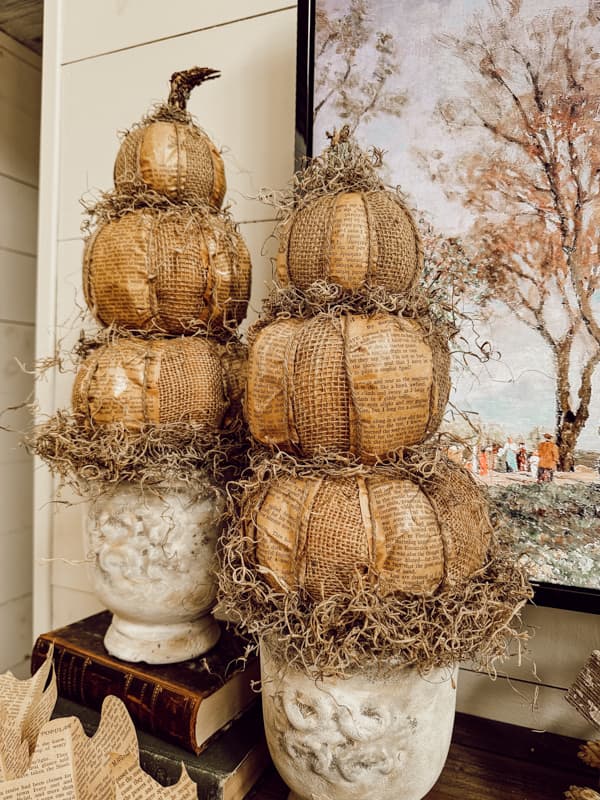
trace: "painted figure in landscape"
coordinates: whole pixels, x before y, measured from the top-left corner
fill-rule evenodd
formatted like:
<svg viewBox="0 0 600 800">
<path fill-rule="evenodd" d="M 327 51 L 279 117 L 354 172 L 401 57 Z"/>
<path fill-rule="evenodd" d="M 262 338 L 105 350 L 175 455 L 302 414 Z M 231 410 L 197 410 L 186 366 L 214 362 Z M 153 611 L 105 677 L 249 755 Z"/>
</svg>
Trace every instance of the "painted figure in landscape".
<svg viewBox="0 0 600 800">
<path fill-rule="evenodd" d="M 463 443 L 451 452 L 488 486 L 491 497 L 508 517 L 523 558 L 535 579 L 600 589 L 600 482 L 596 465 L 600 457 L 600 261 L 596 232 L 600 223 L 600 2 L 594 0 L 407 0 L 318 0 L 315 55 L 314 150 L 319 152 L 325 141 L 325 131 L 343 119 L 362 143 L 384 148 L 388 183 L 399 185 L 419 217 L 428 261 L 426 275 L 460 296 L 465 318 L 461 332 L 471 352 L 483 347 L 489 358 L 456 360 L 447 430 Z"/>
<path fill-rule="evenodd" d="M 552 434 L 546 433 L 543 441 L 539 444 L 538 451 L 539 456 L 537 477 L 538 483 L 552 482 L 554 473 L 557 468 L 560 456 L 557 445 L 552 440 Z"/>
</svg>

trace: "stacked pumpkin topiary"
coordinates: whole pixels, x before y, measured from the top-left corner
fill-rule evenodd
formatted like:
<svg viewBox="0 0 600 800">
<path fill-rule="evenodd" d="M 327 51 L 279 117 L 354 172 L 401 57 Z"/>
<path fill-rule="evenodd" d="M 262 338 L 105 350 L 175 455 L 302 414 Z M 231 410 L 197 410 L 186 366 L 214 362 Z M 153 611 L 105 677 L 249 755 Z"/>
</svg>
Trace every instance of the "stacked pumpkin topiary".
<svg viewBox="0 0 600 800">
<path fill-rule="evenodd" d="M 440 426 L 450 389 L 449 339 L 456 331 L 419 285 L 424 258 L 418 231 L 398 193 L 385 188 L 376 173 L 380 154 L 365 155 L 342 128 L 324 154 L 295 176 L 293 188 L 283 199 L 276 287 L 251 331 L 245 412 L 256 445 L 251 458 L 253 474 L 239 484 L 238 519 L 224 545 L 225 563 L 220 577 L 222 601 L 260 641 L 263 672 L 263 703 L 268 742 L 277 767 L 294 792 L 289 797 L 363 798 L 376 788 L 377 798 L 416 800 L 424 796 L 438 776 L 448 749 L 454 711 L 456 665 L 464 657 L 485 663 L 504 653 L 507 639 L 515 633 L 509 622 L 531 593 L 526 579 L 496 543 L 485 498 L 469 472 L 446 458 L 432 438 Z"/>
<path fill-rule="evenodd" d="M 237 336 L 237 325 L 244 319 L 249 299 L 251 266 L 248 251 L 229 214 L 221 209 L 225 191 L 224 165 L 218 150 L 185 109 L 192 88 L 219 75 L 215 70 L 199 67 L 172 75 L 169 100 L 125 135 L 114 165 L 115 188 L 91 208 L 83 260 L 83 290 L 90 312 L 103 329 L 78 347 L 81 358 L 72 393 L 72 413 L 60 412 L 36 431 L 33 447 L 61 477 L 71 481 L 91 501 L 87 542 L 94 586 L 102 601 L 115 613 L 104 643 L 111 653 L 124 659 L 163 663 L 188 659 L 208 650 L 218 638 L 219 627 L 208 613 L 216 596 L 215 551 L 224 509 L 224 480 L 236 472 L 230 456 L 238 455 L 244 438 L 241 405 L 247 355 Z"/>
</svg>

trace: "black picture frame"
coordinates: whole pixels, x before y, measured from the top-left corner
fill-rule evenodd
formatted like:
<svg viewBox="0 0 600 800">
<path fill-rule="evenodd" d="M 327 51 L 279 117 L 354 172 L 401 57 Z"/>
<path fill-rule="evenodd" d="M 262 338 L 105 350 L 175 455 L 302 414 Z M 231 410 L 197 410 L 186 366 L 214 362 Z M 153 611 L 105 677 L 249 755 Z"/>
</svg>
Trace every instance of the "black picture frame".
<svg viewBox="0 0 600 800">
<path fill-rule="evenodd" d="M 295 140 L 295 157 L 296 169 L 300 166 L 304 158 L 313 156 L 313 115 L 314 89 L 316 0 L 298 0 L 297 12 L 298 16 L 297 34 Z M 533 603 L 539 606 L 596 614 L 600 614 L 600 591 L 589 589 L 543 582 L 532 581 L 535 592 Z"/>
</svg>

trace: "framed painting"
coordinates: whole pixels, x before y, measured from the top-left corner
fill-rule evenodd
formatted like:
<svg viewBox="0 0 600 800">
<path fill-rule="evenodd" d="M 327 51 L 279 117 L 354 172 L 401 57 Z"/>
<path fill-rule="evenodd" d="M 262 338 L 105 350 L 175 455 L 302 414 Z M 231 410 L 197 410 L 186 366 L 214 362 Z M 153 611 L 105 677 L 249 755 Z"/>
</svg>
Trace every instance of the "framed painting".
<svg viewBox="0 0 600 800">
<path fill-rule="evenodd" d="M 451 277 L 460 288 L 460 302 L 469 321 L 459 333 L 474 349 L 485 340 L 492 357 L 457 361 L 453 370 L 453 393 L 444 427 L 452 438 L 448 455 L 471 469 L 508 525 L 516 549 L 536 586 L 536 604 L 600 613 L 600 256 L 597 232 L 600 219 L 600 0 L 327 0 L 299 0 L 296 142 L 297 157 L 318 154 L 327 144 L 326 132 L 347 124 L 360 145 L 384 150 L 383 180 L 399 188 L 419 221 L 430 269 Z"/>
</svg>

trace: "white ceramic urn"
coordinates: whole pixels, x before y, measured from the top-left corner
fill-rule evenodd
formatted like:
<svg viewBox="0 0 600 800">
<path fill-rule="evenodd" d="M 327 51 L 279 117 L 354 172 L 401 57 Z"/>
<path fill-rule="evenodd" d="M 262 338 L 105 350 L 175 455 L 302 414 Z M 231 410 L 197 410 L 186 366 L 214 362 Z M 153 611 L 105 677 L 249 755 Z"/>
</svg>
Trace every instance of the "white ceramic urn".
<svg viewBox="0 0 600 800">
<path fill-rule="evenodd" d="M 151 664 L 173 663 L 195 657 L 209 650 L 219 638 L 220 628 L 210 613 L 216 598 L 216 543 L 220 532 L 224 501 L 221 491 L 211 485 L 200 491 L 181 486 L 144 488 L 132 483 L 121 483 L 102 492 L 90 503 L 87 521 L 85 547 L 95 593 L 114 615 L 105 637 L 105 646 L 112 655 L 127 661 L 144 661 Z"/>
<path fill-rule="evenodd" d="M 262 701 L 266 736 L 272 759 L 282 778 L 291 789 L 289 800 L 363 800 L 368 797 L 377 800 L 421 800 L 438 779 L 448 755 L 455 713 L 457 670 L 434 670 L 422 678 L 416 668 L 400 667 L 380 677 L 357 673 L 348 678 L 316 680 L 307 673 L 278 662 L 265 640 L 261 644 Z"/>
</svg>

